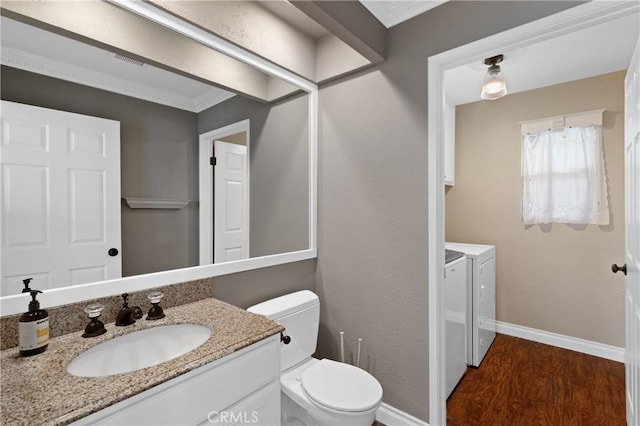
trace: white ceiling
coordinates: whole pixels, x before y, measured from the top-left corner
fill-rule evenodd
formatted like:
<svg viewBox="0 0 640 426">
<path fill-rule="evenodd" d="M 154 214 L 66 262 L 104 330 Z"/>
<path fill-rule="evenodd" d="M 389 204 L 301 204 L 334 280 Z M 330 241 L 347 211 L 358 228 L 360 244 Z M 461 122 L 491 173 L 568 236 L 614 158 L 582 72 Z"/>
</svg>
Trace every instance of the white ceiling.
<svg viewBox="0 0 640 426">
<path fill-rule="evenodd" d="M 506 57 L 501 66 L 507 80 L 509 93 L 515 93 L 621 70 L 627 68 L 639 30 L 640 21 L 638 13 L 575 32 L 514 51 L 495 51 L 491 56 L 502 53 Z M 445 75 L 445 90 L 449 102 L 455 105 L 479 101 L 482 81 L 487 69 L 482 59 L 475 62 L 447 71 Z M 447 1 L 409 1 L 359 0 L 385 27 L 389 28 L 427 11 Z"/>
<path fill-rule="evenodd" d="M 194 112 L 199 112 L 235 95 L 211 85 L 147 64 L 139 65 L 117 59 L 115 53 L 73 40 L 2 16 L 0 23 L 1 35 L 0 62 L 5 65 L 129 96 Z M 365 0 L 387 27 L 394 25 L 438 5 L 444 1 L 413 1 L 385 2 Z M 270 1 L 259 4 L 317 40 L 327 34 L 327 30 L 312 20 L 286 1 Z"/>
<path fill-rule="evenodd" d="M 275 14 L 307 35 L 312 38 L 318 39 L 330 33 L 329 31 L 287 1 L 283 0 L 279 1 L 270 0 L 268 1 L 259 1 L 259 5 Z"/>
<path fill-rule="evenodd" d="M 417 0 L 388 1 L 378 0 L 359 0 L 386 28 L 390 28 L 413 17 L 423 13 L 446 2 L 448 0 Z"/>
<path fill-rule="evenodd" d="M 129 96 L 194 112 L 199 112 L 236 95 L 207 83 L 182 76 L 146 63 L 141 66 L 117 59 L 115 53 L 73 40 L 2 16 L 0 23 L 1 37 L 0 62 L 5 65 Z M 260 2 L 263 7 L 296 27 L 310 37 L 317 39 L 327 35 L 328 31 L 292 5 L 286 1 Z"/>
<path fill-rule="evenodd" d="M 590 27 L 546 41 L 538 43 L 513 51 L 496 51 L 491 56 L 503 53 L 505 58 L 501 66 L 506 78 L 508 90 L 511 94 L 626 69 L 629 63 L 640 26 L 640 20 L 637 13 L 602 24 Z M 487 69 L 481 60 L 445 72 L 445 92 L 450 103 L 456 105 L 479 101 L 482 81 Z"/>
<path fill-rule="evenodd" d="M 0 24 L 1 34 L 0 60 L 2 64 L 73 82 L 194 112 L 199 112 L 231 97 L 235 94 L 205 83 L 182 76 L 148 64 L 138 65 L 115 58 L 115 53 L 82 43 L 2 16 Z"/>
<path fill-rule="evenodd" d="M 231 92 L 146 64 L 139 66 L 116 59 L 113 53 L 23 24 L 1 16 L 1 43 L 0 56 L 2 64 L 27 70 L 195 112 L 199 112 L 232 96 Z M 638 13 L 513 51 L 497 52 L 506 55 L 502 67 L 506 75 L 509 93 L 515 93 L 624 69 L 627 67 L 639 29 Z M 445 77 L 445 88 L 449 102 L 455 105 L 478 101 L 481 86 L 487 67 L 479 61 L 447 71 Z M 361 0 L 366 7 L 375 9 L 379 19 L 387 26 L 391 26 L 443 3 L 443 1 L 389 1 Z"/>
</svg>

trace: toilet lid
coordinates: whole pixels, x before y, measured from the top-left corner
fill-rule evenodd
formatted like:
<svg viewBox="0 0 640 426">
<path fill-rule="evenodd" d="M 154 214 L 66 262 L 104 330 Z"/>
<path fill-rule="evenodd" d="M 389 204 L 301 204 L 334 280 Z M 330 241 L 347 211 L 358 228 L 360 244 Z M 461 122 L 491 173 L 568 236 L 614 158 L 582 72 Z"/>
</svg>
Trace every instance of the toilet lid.
<svg viewBox="0 0 640 426">
<path fill-rule="evenodd" d="M 354 366 L 326 359 L 323 359 L 304 371 L 300 376 L 302 387 L 306 395 L 320 405 L 339 411 L 354 412 L 365 411 L 375 407 L 382 400 L 382 388 L 379 382 L 369 373 Z"/>
</svg>

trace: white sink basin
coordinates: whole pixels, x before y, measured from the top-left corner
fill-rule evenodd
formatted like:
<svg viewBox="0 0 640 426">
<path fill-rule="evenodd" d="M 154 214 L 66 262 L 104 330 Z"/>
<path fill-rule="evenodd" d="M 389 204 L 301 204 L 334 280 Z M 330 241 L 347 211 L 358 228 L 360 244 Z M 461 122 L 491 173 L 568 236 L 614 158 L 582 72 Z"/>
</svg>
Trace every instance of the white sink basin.
<svg viewBox="0 0 640 426">
<path fill-rule="evenodd" d="M 141 330 L 117 337 L 99 344 L 82 353 L 72 360 L 67 367 L 67 371 L 72 375 L 84 377 L 100 377 L 129 372 L 148 367 L 170 360 L 186 353 L 202 345 L 211 336 L 211 329 L 202 325 L 188 324 L 178 324 L 160 326 Z"/>
</svg>

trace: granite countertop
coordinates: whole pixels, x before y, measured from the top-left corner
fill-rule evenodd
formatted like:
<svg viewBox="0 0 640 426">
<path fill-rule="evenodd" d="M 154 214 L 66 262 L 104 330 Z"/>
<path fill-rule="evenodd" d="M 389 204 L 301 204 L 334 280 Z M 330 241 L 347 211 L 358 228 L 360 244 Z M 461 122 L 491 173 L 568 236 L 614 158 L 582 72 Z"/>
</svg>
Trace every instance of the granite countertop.
<svg viewBox="0 0 640 426">
<path fill-rule="evenodd" d="M 0 424 L 7 425 L 23 424 L 56 425 L 67 424 L 121 401 L 152 387 L 282 331 L 283 327 L 274 322 L 218 300 L 211 298 L 165 310 L 166 317 L 155 321 L 137 320 L 133 326 L 115 327 L 114 323 L 106 324 L 107 333 L 93 338 L 81 338 L 82 330 L 51 339 L 46 352 L 30 357 L 21 357 L 17 347 L 0 352 L 0 391 L 1 411 Z M 152 327 L 184 323 L 207 325 L 212 329 L 211 337 L 201 346 L 186 354 L 163 363 L 132 372 L 104 377 L 77 377 L 68 373 L 65 368 L 71 360 L 90 347 L 117 336 Z"/>
</svg>

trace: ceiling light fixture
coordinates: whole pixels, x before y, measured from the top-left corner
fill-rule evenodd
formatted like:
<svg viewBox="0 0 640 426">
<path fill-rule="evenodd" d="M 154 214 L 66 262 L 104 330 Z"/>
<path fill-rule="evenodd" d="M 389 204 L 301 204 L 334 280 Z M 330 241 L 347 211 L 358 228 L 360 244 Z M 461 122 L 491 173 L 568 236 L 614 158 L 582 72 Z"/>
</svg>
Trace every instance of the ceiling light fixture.
<svg viewBox="0 0 640 426">
<path fill-rule="evenodd" d="M 485 100 L 495 100 L 504 96 L 508 93 L 504 76 L 499 65 L 505 57 L 501 54 L 485 59 L 484 64 L 489 66 L 489 67 L 482 86 L 481 98 Z"/>
</svg>

